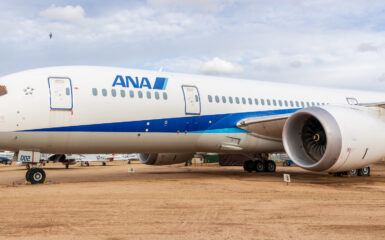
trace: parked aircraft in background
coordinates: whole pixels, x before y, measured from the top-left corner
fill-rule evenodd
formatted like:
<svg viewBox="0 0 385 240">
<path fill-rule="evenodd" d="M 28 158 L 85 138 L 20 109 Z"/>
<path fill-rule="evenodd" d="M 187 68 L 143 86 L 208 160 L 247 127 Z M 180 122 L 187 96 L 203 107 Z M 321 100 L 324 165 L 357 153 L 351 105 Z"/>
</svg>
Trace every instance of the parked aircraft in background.
<svg viewBox="0 0 385 240">
<path fill-rule="evenodd" d="M 275 162 L 259 158 L 256 154 L 265 153 L 286 152 L 297 166 L 313 171 L 339 172 L 357 170 L 360 175 L 369 175 L 369 163 L 381 160 L 385 155 L 383 144 L 385 137 L 384 93 L 333 89 L 238 79 L 191 75 L 118 68 L 77 66 L 79 67 L 52 67 L 21 72 L 2 77 L 0 81 L 0 148 L 17 152 L 17 160 L 30 163 L 40 158 L 40 153 L 73 154 L 87 154 L 141 152 L 139 158 L 143 163 L 155 165 L 181 163 L 189 159 L 197 152 L 207 152 L 225 154 L 254 154 L 244 165 L 245 170 L 266 171 L 275 171 Z M 42 183 L 46 177 L 44 171 L 39 168 L 31 168 L 25 178 L 33 183 Z"/>
<path fill-rule="evenodd" d="M 13 152 L 3 151 L 1 151 L 0 154 L 0 163 L 7 165 L 11 165 L 12 163 L 12 161 L 14 154 Z"/>
</svg>

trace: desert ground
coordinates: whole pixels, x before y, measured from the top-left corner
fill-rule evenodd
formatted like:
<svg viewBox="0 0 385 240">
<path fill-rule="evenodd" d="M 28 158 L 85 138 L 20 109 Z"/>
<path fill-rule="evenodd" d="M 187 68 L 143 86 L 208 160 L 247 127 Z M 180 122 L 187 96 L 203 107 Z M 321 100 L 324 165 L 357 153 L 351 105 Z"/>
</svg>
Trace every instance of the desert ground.
<svg viewBox="0 0 385 240">
<path fill-rule="evenodd" d="M 207 166 L 147 166 L 135 162 L 129 165 L 125 162 L 113 162 L 104 167 L 99 163 L 95 163 L 88 167 L 83 167 L 78 164 L 65 170 L 62 164 L 50 164 L 46 166 L 47 184 L 41 185 L 24 185 L 25 167 L 0 166 L 0 239 L 103 239 L 107 240 L 130 239 L 300 239 L 385 239 L 385 163 L 372 165 L 372 177 L 336 177 L 323 173 L 311 173 L 296 167 L 278 167 L 276 173 L 246 173 L 239 167 L 220 167 L 214 163 Z M 282 173 L 290 173 L 292 182 L 287 186 L 283 181 Z"/>
</svg>

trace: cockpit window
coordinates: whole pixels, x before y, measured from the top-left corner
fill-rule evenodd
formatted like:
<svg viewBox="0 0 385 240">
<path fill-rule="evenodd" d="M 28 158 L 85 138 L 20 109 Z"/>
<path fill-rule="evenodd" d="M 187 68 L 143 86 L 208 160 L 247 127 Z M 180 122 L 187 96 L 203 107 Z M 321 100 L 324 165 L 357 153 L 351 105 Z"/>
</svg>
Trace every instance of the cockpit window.
<svg viewBox="0 0 385 240">
<path fill-rule="evenodd" d="M 1 85 L 0 86 L 0 96 L 6 95 L 7 93 L 7 88 L 5 86 Z"/>
</svg>

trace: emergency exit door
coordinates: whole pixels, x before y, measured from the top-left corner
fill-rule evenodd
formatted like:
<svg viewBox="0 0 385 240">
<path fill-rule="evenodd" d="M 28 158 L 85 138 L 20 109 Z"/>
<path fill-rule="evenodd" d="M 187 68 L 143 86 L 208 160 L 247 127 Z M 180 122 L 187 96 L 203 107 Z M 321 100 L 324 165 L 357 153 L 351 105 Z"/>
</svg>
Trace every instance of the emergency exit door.
<svg viewBox="0 0 385 240">
<path fill-rule="evenodd" d="M 201 105 L 199 93 L 198 88 L 194 86 L 187 86 L 183 85 L 182 88 L 184 96 L 185 104 L 185 114 L 188 115 L 200 115 L 201 111 Z"/>
<path fill-rule="evenodd" d="M 72 88 L 71 79 L 62 77 L 52 77 L 48 79 L 50 94 L 50 106 L 51 110 L 72 110 L 73 108 L 73 99 Z"/>
</svg>

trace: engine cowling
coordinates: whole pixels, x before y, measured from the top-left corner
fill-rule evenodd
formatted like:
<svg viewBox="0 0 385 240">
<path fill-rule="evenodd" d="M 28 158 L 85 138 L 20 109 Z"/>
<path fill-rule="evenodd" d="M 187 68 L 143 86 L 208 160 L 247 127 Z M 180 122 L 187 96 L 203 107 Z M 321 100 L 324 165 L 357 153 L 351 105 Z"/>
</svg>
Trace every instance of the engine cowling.
<svg viewBox="0 0 385 240">
<path fill-rule="evenodd" d="M 182 163 L 192 159 L 194 155 L 194 153 L 143 153 L 139 154 L 139 159 L 143 164 L 152 165 L 168 165 Z"/>
<path fill-rule="evenodd" d="M 305 169 L 316 171 L 341 172 L 364 167 L 371 163 L 383 159 L 385 155 L 385 128 L 384 113 L 380 109 L 355 106 L 350 107 L 336 106 L 324 106 L 322 107 L 311 107 L 300 110 L 293 114 L 286 122 L 283 131 L 283 142 L 285 150 L 291 159 L 299 166 Z"/>
</svg>

